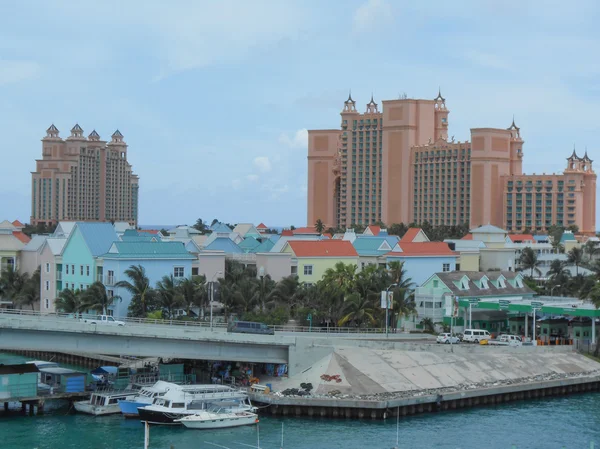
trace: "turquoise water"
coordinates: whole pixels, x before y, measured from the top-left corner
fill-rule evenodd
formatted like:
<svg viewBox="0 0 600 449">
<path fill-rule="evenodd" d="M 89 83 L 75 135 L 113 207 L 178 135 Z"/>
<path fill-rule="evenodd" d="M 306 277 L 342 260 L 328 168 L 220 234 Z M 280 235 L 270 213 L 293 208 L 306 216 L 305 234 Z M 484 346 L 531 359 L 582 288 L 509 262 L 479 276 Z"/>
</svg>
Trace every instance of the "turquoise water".
<svg viewBox="0 0 600 449">
<path fill-rule="evenodd" d="M 509 449 L 513 442 L 520 449 L 585 449 L 593 440 L 600 448 L 600 393 L 514 403 L 498 406 L 409 417 L 400 421 L 400 449 Z M 396 420 L 387 421 L 273 418 L 261 417 L 260 428 L 246 427 L 209 431 L 196 431 L 175 427 L 151 427 L 150 449 L 157 449 L 198 449 L 223 447 L 240 449 L 257 446 L 257 432 L 260 431 L 260 447 L 264 449 L 279 449 L 281 445 L 281 423 L 284 423 L 284 448 L 295 449 L 361 449 L 365 448 L 388 449 L 394 446 L 396 441 Z M 21 449 L 143 449 L 143 427 L 139 422 L 125 420 L 119 415 L 98 418 L 70 413 L 66 407 L 50 409 L 44 416 L 27 417 L 14 412 L 7 415 L 0 412 L 0 448 Z"/>
</svg>

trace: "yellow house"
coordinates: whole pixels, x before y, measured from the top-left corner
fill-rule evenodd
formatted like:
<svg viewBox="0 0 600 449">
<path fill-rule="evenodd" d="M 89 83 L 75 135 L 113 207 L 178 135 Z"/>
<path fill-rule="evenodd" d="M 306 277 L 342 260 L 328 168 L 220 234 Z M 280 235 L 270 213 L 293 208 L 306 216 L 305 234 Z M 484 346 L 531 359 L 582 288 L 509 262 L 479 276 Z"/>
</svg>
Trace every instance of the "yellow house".
<svg viewBox="0 0 600 449">
<path fill-rule="evenodd" d="M 342 240 L 320 240 L 316 241 L 308 240 L 291 240 L 286 243 L 282 250 L 285 253 L 291 253 L 293 258 L 297 259 L 297 274 L 300 282 L 315 283 L 321 280 L 326 270 L 330 268 L 334 268 L 337 263 L 341 262 L 358 266 L 359 259 L 358 254 L 351 242 Z"/>
</svg>

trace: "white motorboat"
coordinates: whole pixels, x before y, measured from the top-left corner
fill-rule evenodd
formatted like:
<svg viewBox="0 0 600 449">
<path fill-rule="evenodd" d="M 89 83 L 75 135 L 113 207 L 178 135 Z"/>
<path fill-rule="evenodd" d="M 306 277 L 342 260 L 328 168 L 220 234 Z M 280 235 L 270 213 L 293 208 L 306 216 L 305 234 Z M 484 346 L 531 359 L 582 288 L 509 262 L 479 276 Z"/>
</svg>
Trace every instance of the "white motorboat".
<svg viewBox="0 0 600 449">
<path fill-rule="evenodd" d="M 163 381 L 159 381 L 152 385 L 142 388 L 135 397 L 129 400 L 120 400 L 119 405 L 121 413 L 127 418 L 135 418 L 139 417 L 138 408 L 152 404 L 154 398 L 161 397 L 172 388 L 178 387 L 178 384 Z"/>
<path fill-rule="evenodd" d="M 236 411 L 253 411 L 255 410 L 245 392 L 226 385 L 192 385 L 178 386 L 170 389 L 161 397 L 154 398 L 153 403 L 144 407 L 139 407 L 138 410 L 141 421 L 146 421 L 152 424 L 161 424 L 180 425 L 175 420 L 191 415 L 196 414 L 212 405 L 222 405 Z"/>
<path fill-rule="evenodd" d="M 257 414 L 249 411 L 233 411 L 228 407 L 212 407 L 207 410 L 175 420 L 183 425 L 187 428 L 194 429 L 212 429 L 236 427 L 240 426 L 257 424 L 259 422 Z"/>
<path fill-rule="evenodd" d="M 138 391 L 129 391 L 113 392 L 96 392 L 92 394 L 89 400 L 83 401 L 78 401 L 74 403 L 76 411 L 97 416 L 121 413 L 120 412 L 119 401 L 124 400 L 132 400 L 136 395 Z"/>
</svg>

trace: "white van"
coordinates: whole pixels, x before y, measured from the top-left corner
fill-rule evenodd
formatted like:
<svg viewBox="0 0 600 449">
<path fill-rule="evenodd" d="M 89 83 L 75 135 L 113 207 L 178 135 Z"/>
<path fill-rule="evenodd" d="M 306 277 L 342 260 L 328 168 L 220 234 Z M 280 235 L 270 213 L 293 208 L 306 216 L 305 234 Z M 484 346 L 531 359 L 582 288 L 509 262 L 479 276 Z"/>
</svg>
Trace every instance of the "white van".
<svg viewBox="0 0 600 449">
<path fill-rule="evenodd" d="M 478 343 L 483 340 L 491 340 L 491 334 L 487 330 L 479 329 L 465 329 L 463 335 L 463 342 L 469 342 Z"/>
</svg>

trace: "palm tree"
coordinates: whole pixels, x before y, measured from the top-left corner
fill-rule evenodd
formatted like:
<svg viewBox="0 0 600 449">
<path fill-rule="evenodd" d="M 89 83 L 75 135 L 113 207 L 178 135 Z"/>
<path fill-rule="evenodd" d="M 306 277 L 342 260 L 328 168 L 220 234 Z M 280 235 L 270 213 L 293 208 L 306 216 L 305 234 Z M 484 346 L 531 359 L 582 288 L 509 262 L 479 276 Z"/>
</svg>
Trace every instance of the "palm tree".
<svg viewBox="0 0 600 449">
<path fill-rule="evenodd" d="M 533 278 L 533 274 L 534 270 L 539 275 L 541 275 L 541 272 L 539 268 L 540 262 L 537 257 L 537 253 L 530 247 L 523 248 L 523 250 L 519 258 L 519 262 L 522 270 L 530 270 L 530 277 Z"/>
<path fill-rule="evenodd" d="M 31 306 L 31 310 L 35 310 L 35 304 L 39 304 L 40 300 L 40 267 L 38 267 L 30 278 L 27 280 L 25 285 L 22 290 L 18 294 L 15 299 L 20 306 Z"/>
<path fill-rule="evenodd" d="M 151 286 L 148 278 L 146 275 L 144 267 L 140 265 L 135 266 L 131 265 L 124 273 L 132 281 L 119 281 L 114 285 L 118 288 L 123 288 L 129 292 L 132 296 L 131 303 L 129 307 L 131 316 L 143 317 L 145 318 L 149 309 L 153 309 L 154 303 L 155 293 Z"/>
<path fill-rule="evenodd" d="M 82 292 L 81 296 L 82 300 L 82 310 L 91 310 L 106 315 L 109 306 L 113 304 L 117 300 L 121 300 L 120 296 L 108 296 L 108 294 L 105 286 L 101 281 L 96 281 L 86 290 Z"/>
<path fill-rule="evenodd" d="M 366 321 L 372 324 L 377 320 L 374 318 L 375 310 L 372 306 L 371 302 L 366 298 L 356 293 L 352 293 L 345 299 L 343 306 L 342 316 L 338 321 L 338 326 L 342 326 L 349 322 L 353 321 L 360 326 Z"/>
<path fill-rule="evenodd" d="M 433 333 L 435 330 L 435 326 L 431 318 L 423 318 L 420 323 L 423 327 L 423 328 L 426 332 Z"/>
<path fill-rule="evenodd" d="M 261 312 L 265 313 L 266 309 L 266 305 L 269 299 L 272 292 L 274 291 L 276 284 L 269 275 L 261 276 L 258 280 L 258 287 L 256 288 L 255 295 L 256 296 L 255 301 L 260 307 Z"/>
<path fill-rule="evenodd" d="M 322 220 L 320 218 L 316 220 L 315 226 L 315 230 L 320 234 L 322 234 L 325 229 L 325 226 Z"/>
<path fill-rule="evenodd" d="M 195 276 L 183 279 L 178 285 L 178 289 L 182 302 L 185 306 L 187 316 L 190 316 L 190 311 L 193 306 L 197 306 L 201 308 L 203 316 L 204 314 L 204 309 L 208 302 L 208 293 L 206 287 L 206 278 L 203 274 L 199 276 Z"/>
<path fill-rule="evenodd" d="M 406 271 L 403 267 L 405 262 L 401 261 L 392 261 L 388 263 L 388 271 L 390 278 L 393 283 L 397 284 L 397 288 L 409 290 L 413 285 L 412 279 L 406 277 Z"/>
<path fill-rule="evenodd" d="M 595 309 L 600 309 L 600 283 L 596 283 L 596 284 L 590 291 L 587 298 L 589 299 L 592 304 L 597 308 Z"/>
<path fill-rule="evenodd" d="M 58 311 L 65 313 L 71 313 L 76 314 L 83 311 L 83 304 L 81 291 L 79 290 L 64 289 L 60 292 L 59 296 L 55 300 L 55 306 Z"/>
<path fill-rule="evenodd" d="M 6 270 L 1 273 L 0 280 L 0 289 L 4 297 L 14 302 L 13 304 L 17 303 L 17 298 L 23 294 L 28 282 L 29 276 L 26 272 L 22 274 L 15 270 L 11 265 Z"/>
<path fill-rule="evenodd" d="M 568 252 L 567 257 L 568 262 L 575 265 L 576 267 L 576 275 L 578 275 L 578 269 L 581 264 L 583 261 L 583 252 L 582 248 L 578 247 L 574 247 Z"/>
<path fill-rule="evenodd" d="M 179 294 L 177 282 L 172 274 L 170 276 L 166 275 L 162 277 L 161 281 L 157 282 L 156 289 L 162 308 L 167 311 L 167 315 L 169 319 L 173 319 L 173 311 L 182 303 L 180 294 Z"/>
<path fill-rule="evenodd" d="M 234 284 L 226 284 L 222 286 L 223 291 L 222 294 L 228 311 L 242 314 L 251 311 L 256 307 L 258 298 L 257 291 L 259 287 L 257 278 L 245 278 Z"/>
<path fill-rule="evenodd" d="M 392 319 L 392 329 L 396 329 L 398 321 L 403 317 L 408 317 L 416 314 L 416 306 L 414 300 L 414 293 L 409 294 L 409 290 L 407 288 L 393 289 L 393 299 L 391 319 Z"/>
</svg>

